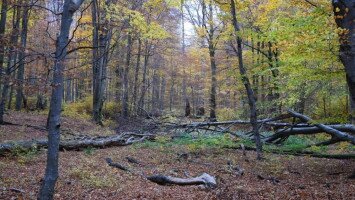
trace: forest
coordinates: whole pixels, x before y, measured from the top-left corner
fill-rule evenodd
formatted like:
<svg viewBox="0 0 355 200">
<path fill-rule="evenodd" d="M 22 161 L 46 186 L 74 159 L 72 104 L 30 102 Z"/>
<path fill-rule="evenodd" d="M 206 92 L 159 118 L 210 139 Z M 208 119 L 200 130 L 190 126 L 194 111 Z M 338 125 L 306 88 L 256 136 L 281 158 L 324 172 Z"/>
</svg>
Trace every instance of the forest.
<svg viewBox="0 0 355 200">
<path fill-rule="evenodd" d="M 0 8 L 0 199 L 249 199 L 355 199 L 355 0 L 1 0 Z"/>
</svg>

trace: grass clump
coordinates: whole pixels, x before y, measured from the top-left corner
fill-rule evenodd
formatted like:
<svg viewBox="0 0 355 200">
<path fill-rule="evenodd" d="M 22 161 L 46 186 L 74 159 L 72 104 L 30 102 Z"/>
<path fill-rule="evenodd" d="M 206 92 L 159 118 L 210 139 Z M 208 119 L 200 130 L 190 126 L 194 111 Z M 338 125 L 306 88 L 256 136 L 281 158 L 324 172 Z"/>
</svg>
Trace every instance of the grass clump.
<svg viewBox="0 0 355 200">
<path fill-rule="evenodd" d="M 86 119 L 90 119 L 92 118 L 93 106 L 93 98 L 92 96 L 88 96 L 80 101 L 66 104 L 63 105 L 63 116 L 74 118 Z M 113 118 L 120 112 L 121 108 L 120 104 L 115 102 L 105 102 L 103 108 L 102 112 L 103 118 L 107 119 L 111 119 Z"/>
<path fill-rule="evenodd" d="M 33 161 L 35 156 L 37 156 L 39 153 L 39 151 L 37 147 L 35 146 L 30 147 L 32 148 L 27 149 L 23 148 L 20 146 L 16 145 L 14 149 L 11 152 L 11 156 L 16 157 L 19 164 L 23 164 L 23 165 Z"/>
<path fill-rule="evenodd" d="M 140 148 L 159 148 L 163 149 L 175 146 L 183 146 L 192 152 L 205 149 L 212 148 L 234 147 L 236 145 L 236 141 L 228 134 L 218 135 L 214 135 L 210 134 L 206 135 L 197 135 L 184 133 L 173 139 L 168 136 L 158 136 L 155 141 L 148 141 L 135 145 L 135 147 Z"/>
<path fill-rule="evenodd" d="M 105 174 L 106 175 L 96 174 L 95 172 L 85 168 L 81 167 L 74 167 L 70 172 L 70 176 L 74 178 L 78 179 L 86 186 L 90 187 L 99 188 L 114 187 L 116 184 L 116 182 L 114 178 L 110 176 Z"/>
</svg>

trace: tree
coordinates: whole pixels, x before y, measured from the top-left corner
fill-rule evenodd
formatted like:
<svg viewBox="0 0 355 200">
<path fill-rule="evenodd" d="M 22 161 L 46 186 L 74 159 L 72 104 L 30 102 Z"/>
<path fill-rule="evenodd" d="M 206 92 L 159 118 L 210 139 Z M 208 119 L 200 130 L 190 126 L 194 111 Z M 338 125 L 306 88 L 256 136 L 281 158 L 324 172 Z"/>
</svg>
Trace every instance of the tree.
<svg viewBox="0 0 355 200">
<path fill-rule="evenodd" d="M 332 0 L 333 7 L 333 11 L 335 16 L 335 20 L 337 24 L 340 29 L 338 32 L 340 45 L 339 54 L 340 59 L 344 66 L 346 74 L 346 78 L 349 89 L 351 105 L 352 109 L 351 114 L 351 119 L 352 123 L 355 123 L 355 23 L 354 25 L 355 17 L 355 0 Z"/>
<path fill-rule="evenodd" d="M 0 29 L 0 40 L 3 44 L 4 38 L 4 36 L 6 28 L 7 16 L 8 4 L 7 0 L 3 0 L 2 3 L 1 12 Z M 5 49 L 5 45 L 1 45 L 0 50 L 0 82 L 2 81 L 3 67 L 4 61 Z"/>
<path fill-rule="evenodd" d="M 210 89 L 209 98 L 210 106 L 209 104 L 210 112 L 210 121 L 217 121 L 216 111 L 217 107 L 217 89 L 218 85 L 217 80 L 217 60 L 216 55 L 217 47 L 221 33 L 223 30 L 223 28 L 219 26 L 224 23 L 219 23 L 218 14 L 218 10 L 215 8 L 214 1 L 210 0 L 203 0 L 201 1 L 194 2 L 196 7 L 193 7 L 192 4 L 185 3 L 186 7 L 190 20 L 194 27 L 195 31 L 202 39 L 200 42 L 201 47 L 207 46 L 209 56 L 209 60 L 211 72 Z"/>
<path fill-rule="evenodd" d="M 16 110 L 20 110 L 21 108 L 22 102 L 26 100 L 24 98 L 23 86 L 25 71 L 25 56 L 26 58 L 25 50 L 27 46 L 27 39 L 29 14 L 29 7 L 26 5 L 24 5 L 22 17 L 22 21 L 21 40 L 21 48 L 19 56 L 19 65 L 17 75 L 17 81 L 18 81 L 16 93 Z"/>
<path fill-rule="evenodd" d="M 93 118 L 96 123 L 102 125 L 102 111 L 104 100 L 104 96 L 106 76 L 108 61 L 108 50 L 110 46 L 111 35 L 111 31 L 108 26 L 106 18 L 106 14 L 101 9 L 98 0 L 94 0 L 92 4 L 92 20 L 93 28 L 93 55 L 92 60 L 93 77 L 92 81 L 93 85 Z M 108 7 L 106 0 L 104 5 Z"/>
<path fill-rule="evenodd" d="M 14 6 L 14 11 L 11 35 L 10 40 L 10 46 L 8 50 L 9 51 L 8 53 L 7 66 L 5 70 L 5 76 L 4 83 L 2 91 L 2 93 L 0 101 L 0 124 L 4 124 L 4 115 L 6 107 L 6 103 L 10 87 L 10 83 L 11 75 L 14 70 L 13 71 L 13 66 L 15 65 L 17 58 L 16 45 L 17 47 L 19 32 L 19 28 L 21 16 L 21 10 L 19 6 Z"/>
<path fill-rule="evenodd" d="M 240 31 L 240 30 L 237 19 L 236 12 L 236 8 L 235 1 L 231 0 L 230 3 L 231 14 L 232 18 L 232 22 L 234 30 L 234 34 L 236 37 L 237 43 L 237 47 L 236 49 L 233 45 L 232 47 L 237 55 L 238 57 L 238 62 L 240 74 L 247 93 L 250 110 L 250 121 L 252 125 L 253 129 L 253 132 L 257 149 L 257 154 L 258 159 L 261 159 L 262 146 L 260 138 L 259 129 L 257 120 L 257 116 L 256 97 L 251 85 L 248 77 L 247 72 L 244 66 L 243 59 L 242 38 L 238 35 Z"/>
<path fill-rule="evenodd" d="M 52 93 L 51 98 L 49 114 L 48 127 L 48 142 L 47 161 L 45 175 L 42 185 L 40 190 L 38 199 L 43 200 L 48 200 L 53 199 L 55 185 L 58 177 L 59 144 L 60 140 L 60 129 L 61 123 L 60 121 L 62 105 L 63 93 L 63 73 L 65 66 L 65 59 L 67 55 L 67 47 L 69 42 L 69 38 L 70 28 L 73 21 L 73 17 L 75 12 L 79 9 L 84 0 L 65 0 L 64 2 L 59 35 L 57 39 L 55 57 L 53 71 Z"/>
</svg>

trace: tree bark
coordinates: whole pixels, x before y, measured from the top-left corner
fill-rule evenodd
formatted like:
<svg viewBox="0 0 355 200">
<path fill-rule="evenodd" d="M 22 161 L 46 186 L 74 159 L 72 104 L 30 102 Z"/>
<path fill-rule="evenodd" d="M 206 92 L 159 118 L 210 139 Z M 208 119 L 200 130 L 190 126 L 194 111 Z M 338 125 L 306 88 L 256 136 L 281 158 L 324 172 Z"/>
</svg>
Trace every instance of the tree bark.
<svg viewBox="0 0 355 200">
<path fill-rule="evenodd" d="M 10 82 L 13 65 L 11 64 L 16 63 L 17 52 L 16 54 L 15 50 L 18 40 L 19 33 L 20 15 L 20 7 L 14 7 L 13 23 L 13 27 L 11 35 L 10 42 L 11 45 L 9 49 L 9 53 L 7 62 L 7 66 L 5 72 L 6 78 L 5 76 L 4 84 L 0 101 L 0 124 L 4 124 L 4 116 L 6 104 L 7 99 L 10 87 Z"/>
<path fill-rule="evenodd" d="M 63 73 L 65 65 L 64 64 L 67 52 L 67 48 L 69 40 L 69 35 L 70 29 L 73 19 L 74 14 L 80 7 L 84 0 L 65 0 L 62 13 L 61 20 L 60 32 L 56 44 L 56 50 L 54 64 L 53 78 L 51 99 L 50 106 L 48 125 L 48 142 L 47 161 L 45 175 L 39 194 L 38 199 L 43 200 L 48 200 L 53 199 L 55 185 L 58 177 L 59 144 L 60 142 L 60 129 L 61 123 L 60 121 L 62 105 L 63 93 Z"/>
<path fill-rule="evenodd" d="M 217 105 L 216 97 L 217 93 L 217 66 L 215 56 L 216 49 L 215 44 L 215 28 L 213 24 L 213 11 L 212 2 L 209 2 L 208 7 L 209 14 L 207 14 L 207 9 L 205 1 L 203 1 L 202 4 L 202 10 L 204 20 L 203 21 L 205 28 L 207 28 L 207 23 L 209 24 L 208 37 L 208 45 L 210 61 L 211 73 L 211 81 L 210 102 L 210 121 L 217 121 L 216 111 Z M 208 22 L 206 22 L 207 15 L 209 15 L 209 17 Z"/>
<path fill-rule="evenodd" d="M 208 174 L 205 173 L 200 176 L 192 178 L 185 178 L 187 179 L 173 177 L 169 176 L 159 175 L 155 175 L 147 177 L 147 179 L 151 181 L 160 185 L 178 185 L 182 186 L 191 185 L 205 185 L 210 188 L 213 188 L 217 186 L 217 183 L 214 177 Z"/>
<path fill-rule="evenodd" d="M 130 31 L 127 36 L 127 40 L 126 57 L 126 61 L 123 76 L 123 89 L 122 108 L 122 116 L 125 118 L 129 117 L 129 76 L 129 72 L 131 60 L 131 53 L 133 41 L 132 40 L 132 34 Z"/>
<path fill-rule="evenodd" d="M 320 129 L 329 134 L 335 139 L 337 139 L 343 141 L 348 141 L 352 143 L 353 144 L 355 144 L 355 136 L 353 136 L 349 135 L 329 126 L 322 124 L 313 124 Z M 296 112 L 291 110 L 287 111 L 293 116 L 298 118 L 302 120 L 303 122 L 308 123 L 311 121 L 311 117 L 310 119 L 309 117 Z"/>
<path fill-rule="evenodd" d="M 135 68 L 134 81 L 134 86 L 132 99 L 133 103 L 133 108 L 137 111 L 135 112 L 136 114 L 139 109 L 136 108 L 137 104 L 138 85 L 138 80 L 140 68 L 141 58 L 141 48 L 142 44 L 140 37 L 138 40 L 138 51 L 137 60 Z"/>
<path fill-rule="evenodd" d="M 355 103 L 355 54 L 355 22 L 354 24 L 355 18 L 355 0 L 332 0 L 333 8 L 336 22 L 339 27 L 348 31 L 341 31 L 339 34 L 340 47 L 339 52 L 339 57 L 344 66 L 346 74 L 346 78 L 349 89 L 350 97 L 351 101 Z M 350 121 L 355 121 L 355 113 L 351 113 L 352 120 Z"/>
<path fill-rule="evenodd" d="M 81 150 L 89 147 L 98 148 L 106 148 L 114 146 L 123 146 L 133 144 L 133 143 L 142 141 L 146 139 L 153 138 L 153 135 L 136 134 L 132 133 L 129 133 L 121 135 L 115 135 L 103 137 L 83 138 L 74 139 L 61 141 L 59 143 L 58 150 Z M 42 148 L 48 148 L 49 140 L 43 139 L 38 140 L 22 141 L 7 143 L 0 144 L 0 155 L 4 155 L 17 149 L 20 147 L 23 150 L 27 150 L 33 148 L 41 149 Z"/>
<path fill-rule="evenodd" d="M 151 46 L 148 42 L 147 40 L 145 43 L 144 57 L 143 72 L 142 85 L 140 98 L 138 104 L 139 114 L 142 115 L 145 113 L 141 111 L 144 109 L 145 99 L 146 92 L 148 87 L 147 80 L 147 75 L 149 59 L 150 54 L 149 56 Z"/>
<path fill-rule="evenodd" d="M 159 106 L 161 111 L 163 111 L 165 106 L 164 107 L 165 103 L 165 99 L 166 85 L 166 80 L 163 76 L 162 78 L 160 92 L 160 101 Z"/>
<path fill-rule="evenodd" d="M 107 65 L 108 60 L 108 52 L 110 44 L 111 36 L 111 30 L 106 26 L 105 21 L 105 17 L 104 12 L 101 12 L 98 1 L 94 0 L 92 4 L 92 23 L 94 27 L 93 32 L 93 64 L 92 62 L 93 73 L 93 119 L 97 124 L 102 125 L 102 110 L 105 99 L 104 97 Z"/>
<path fill-rule="evenodd" d="M 256 98 L 248 77 L 243 61 L 242 44 L 242 38 L 238 36 L 240 30 L 239 27 L 236 14 L 236 8 L 235 1 L 231 0 L 231 11 L 232 21 L 236 37 L 237 37 L 237 50 L 233 45 L 233 48 L 236 52 L 238 56 L 239 68 L 240 73 L 242 77 L 242 80 L 246 90 L 248 97 L 248 101 L 250 109 L 250 121 L 252 125 L 257 149 L 257 158 L 261 160 L 262 154 L 262 145 L 259 133 L 258 123 L 257 121 L 257 117 Z"/>
<path fill-rule="evenodd" d="M 15 109 L 17 110 L 21 110 L 24 96 L 23 91 L 23 85 L 25 70 L 25 52 L 27 45 L 27 39 L 29 11 L 28 5 L 23 8 L 24 9 L 22 18 L 22 22 L 21 41 L 21 49 L 19 55 L 19 65 L 17 75 L 17 80 L 18 82 L 16 92 L 16 100 Z"/>
<path fill-rule="evenodd" d="M 3 40 L 4 42 L 4 36 L 6 28 L 7 16 L 8 4 L 8 0 L 3 0 L 2 3 L 1 11 L 0 28 L 0 42 L 1 42 L 4 44 L 0 46 L 0 83 L 1 83 L 3 75 L 3 68 L 5 52 L 5 46 Z"/>
</svg>

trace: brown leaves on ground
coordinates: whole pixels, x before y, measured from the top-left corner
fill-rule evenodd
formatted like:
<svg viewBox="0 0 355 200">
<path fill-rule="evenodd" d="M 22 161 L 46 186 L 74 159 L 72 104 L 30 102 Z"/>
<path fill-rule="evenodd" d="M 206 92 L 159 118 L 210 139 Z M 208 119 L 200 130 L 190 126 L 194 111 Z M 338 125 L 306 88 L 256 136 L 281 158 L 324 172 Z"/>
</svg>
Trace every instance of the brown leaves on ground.
<svg viewBox="0 0 355 200">
<path fill-rule="evenodd" d="M 11 125 L 0 125 L 0 143 L 19 140 L 28 140 L 46 138 L 47 136 L 47 130 L 44 128 L 46 127 L 47 115 L 34 112 L 25 112 L 9 111 L 5 116 L 5 121 L 13 124 Z M 98 126 L 87 120 L 79 119 L 74 119 L 66 117 L 62 117 L 61 128 L 62 126 L 62 137 L 70 137 L 77 136 L 81 134 L 97 136 L 99 135 L 107 135 L 114 134 L 114 131 L 110 131 L 109 129 L 103 129 L 102 127 Z"/>
<path fill-rule="evenodd" d="M 354 168 L 355 162 L 350 160 L 335 160 L 288 156 L 283 156 L 268 154 L 263 162 L 252 160 L 246 162 L 241 151 L 209 149 L 190 154 L 187 159 L 179 160 L 178 152 L 185 152 L 183 148 L 173 147 L 168 149 L 150 148 L 141 148 L 134 146 L 95 150 L 91 153 L 85 152 L 62 152 L 60 156 L 60 176 L 56 189 L 55 199 L 355 199 L 355 181 L 347 178 Z M 46 154 L 43 152 L 25 163 L 18 158 L 0 158 L 0 199 L 10 199 L 14 197 L 23 197 L 27 199 L 35 199 L 44 173 L 45 159 Z M 218 187 L 213 190 L 207 190 L 199 186 L 161 186 L 146 180 L 144 176 L 155 174 L 161 174 L 184 178 L 188 176 L 198 176 L 205 172 L 217 177 Z M 105 161 L 105 157 L 110 157 L 115 161 L 129 167 L 134 172 L 128 172 L 110 167 Z M 230 171 L 227 163 L 233 163 L 245 169 L 244 175 L 239 176 Z M 134 158 L 141 164 L 131 163 L 127 161 L 126 156 Z M 11 188 L 15 188 L 24 192 L 11 190 Z M 258 176 L 267 177 L 264 179 L 257 178 Z"/>
<path fill-rule="evenodd" d="M 86 149 L 81 152 L 60 152 L 60 176 L 57 183 L 55 199 L 182 199 L 186 200 L 195 199 L 323 199 L 355 199 L 355 179 L 348 179 L 355 169 L 355 160 L 337 160 L 267 154 L 265 160 L 261 161 L 254 160 L 255 156 L 253 152 L 248 152 L 248 162 L 244 157 L 241 151 L 222 149 L 207 149 L 189 152 L 183 146 L 167 147 L 154 146 L 150 148 L 136 145 L 135 146 L 119 147 L 98 150 Z M 32 152 L 11 157 L 0 157 L 0 199 L 36 199 L 44 172 L 47 153 L 43 150 L 37 154 Z M 45 126 L 46 116 L 30 113 L 11 112 L 6 117 L 6 121 L 24 125 L 20 126 L 8 125 L 0 127 L 0 141 L 11 140 L 26 140 L 46 137 L 47 131 L 25 125 L 40 126 Z M 213 190 L 207 190 L 200 186 L 161 186 L 147 180 L 145 176 L 160 174 L 184 178 L 198 176 L 203 173 L 207 173 L 217 178 L 217 188 Z M 78 134 L 82 133 L 91 135 L 112 134 L 109 130 L 98 127 L 87 121 L 64 118 L 62 122 L 63 129 L 71 130 L 70 133 Z M 130 172 L 109 167 L 104 158 L 110 158 L 114 161 L 128 167 Z M 137 122 L 133 126 L 137 129 L 142 129 L 142 123 Z M 238 175 L 234 169 L 243 170 L 243 175 Z M 133 159 L 138 162 L 129 162 L 128 158 Z M 119 132 L 132 127 L 126 126 Z"/>
</svg>

